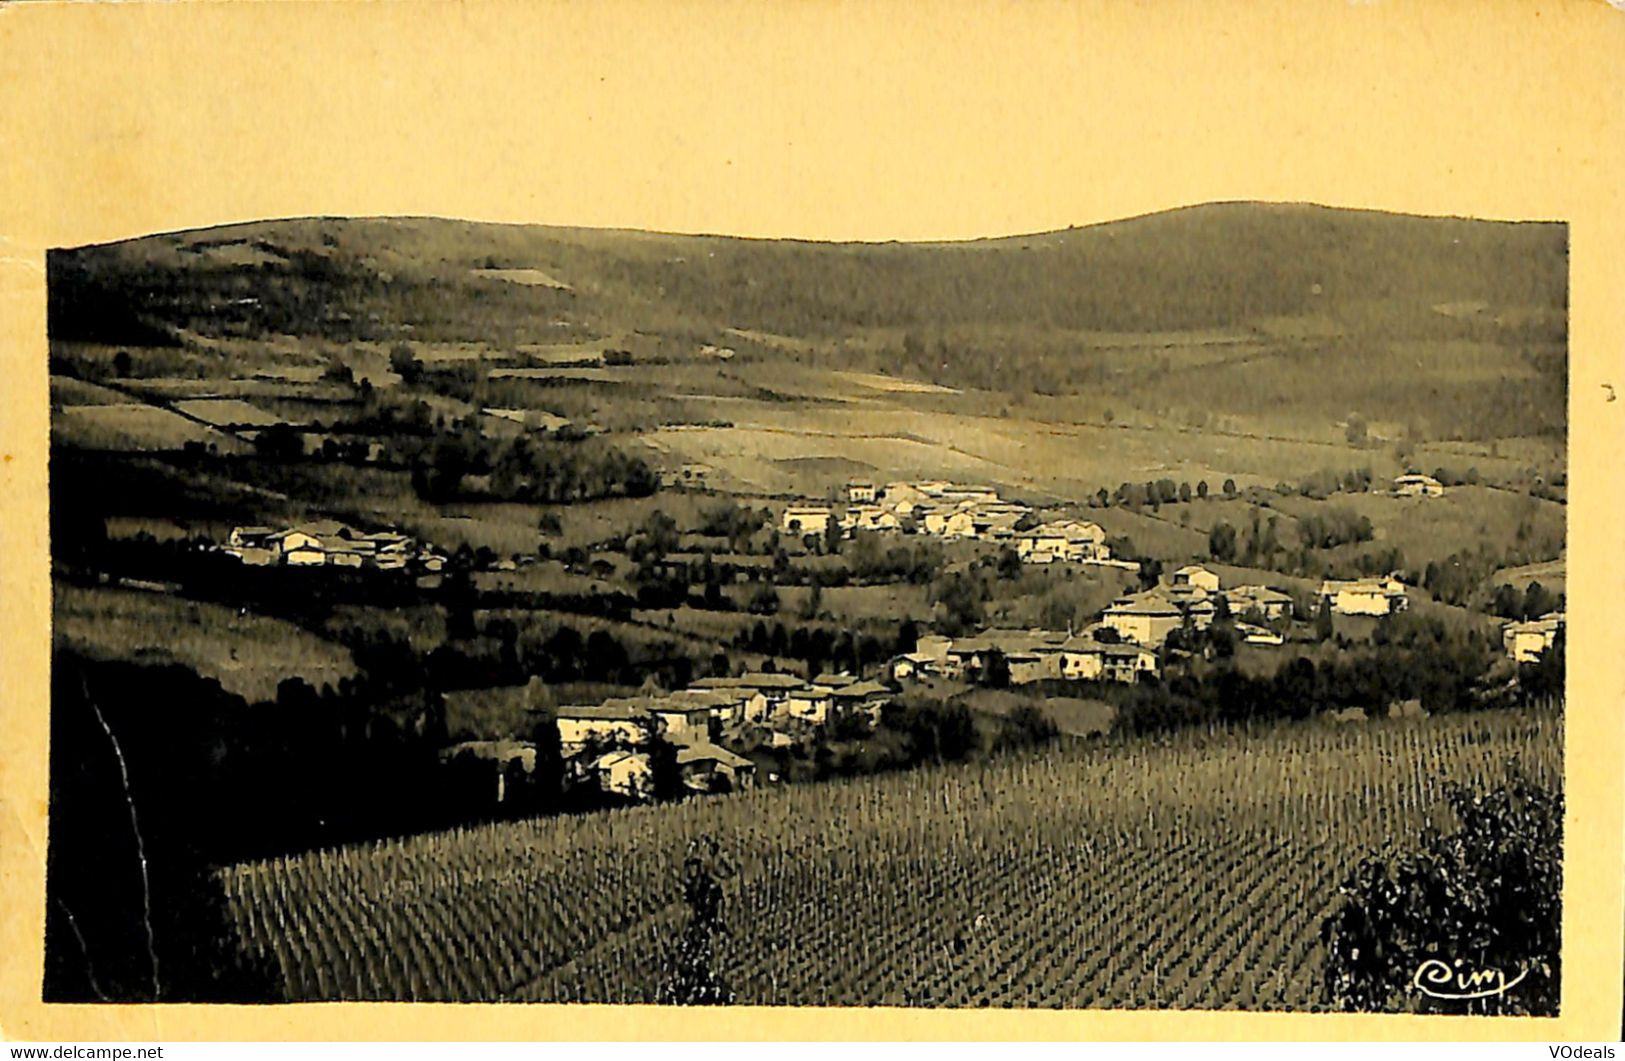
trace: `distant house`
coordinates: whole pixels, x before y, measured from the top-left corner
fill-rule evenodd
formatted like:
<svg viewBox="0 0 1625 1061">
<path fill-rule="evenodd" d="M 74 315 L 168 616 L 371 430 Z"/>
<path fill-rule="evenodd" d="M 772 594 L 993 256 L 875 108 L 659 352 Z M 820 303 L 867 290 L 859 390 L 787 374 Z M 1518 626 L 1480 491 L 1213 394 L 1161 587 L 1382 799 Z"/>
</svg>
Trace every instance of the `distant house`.
<svg viewBox="0 0 1625 1061">
<path fill-rule="evenodd" d="M 690 790 L 700 792 L 715 792 L 721 790 L 735 790 L 746 787 L 754 782 L 756 768 L 753 762 L 724 748 L 707 742 L 681 746 L 676 749 L 676 761 L 683 785 Z"/>
<path fill-rule="evenodd" d="M 591 742 L 637 747 L 644 745 L 649 741 L 649 726 L 645 713 L 625 704 L 573 705 L 556 708 L 555 713 L 562 752 L 568 757 L 577 754 Z"/>
<path fill-rule="evenodd" d="M 1248 585 L 1225 590 L 1223 594 L 1231 614 L 1238 617 L 1256 609 L 1263 618 L 1271 621 L 1288 616 L 1293 605 L 1292 597 L 1286 593 L 1260 585 Z"/>
<path fill-rule="evenodd" d="M 1104 625 L 1113 629 L 1124 639 L 1142 644 L 1159 645 L 1167 638 L 1168 634 L 1183 625 L 1183 616 L 1179 608 L 1163 594 L 1153 590 L 1120 598 L 1104 611 L 1102 621 Z"/>
<path fill-rule="evenodd" d="M 1105 645 L 1102 650 L 1103 676 L 1108 680 L 1133 684 L 1146 674 L 1156 675 L 1159 671 L 1156 653 L 1141 645 Z"/>
<path fill-rule="evenodd" d="M 1555 642 L 1557 635 L 1564 628 L 1565 616 L 1564 612 L 1551 612 L 1532 620 L 1507 624 L 1502 630 L 1503 644 L 1509 657 L 1516 663 L 1524 664 L 1537 662 Z"/>
<path fill-rule="evenodd" d="M 847 484 L 847 500 L 853 504 L 872 504 L 877 500 L 879 492 L 875 484 L 867 481 L 852 481 Z"/>
<path fill-rule="evenodd" d="M 655 735 L 672 744 L 688 744 L 709 741 L 711 737 L 710 728 L 711 710 L 707 705 L 683 701 L 671 696 L 665 702 L 651 707 L 650 714 L 654 721 Z"/>
<path fill-rule="evenodd" d="M 1445 486 L 1434 477 L 1422 474 L 1412 473 L 1396 477 L 1393 481 L 1393 492 L 1396 496 L 1407 497 L 1437 497 L 1445 495 Z"/>
<path fill-rule="evenodd" d="M 754 695 L 752 690 L 738 688 L 690 687 L 672 692 L 669 697 L 674 705 L 693 705 L 704 708 L 710 715 L 726 726 L 744 720 L 745 708 Z"/>
<path fill-rule="evenodd" d="M 639 799 L 647 798 L 653 794 L 653 776 L 648 754 L 618 748 L 594 760 L 590 767 L 602 791 Z"/>
<path fill-rule="evenodd" d="M 1177 587 L 1182 586 L 1196 587 L 1207 592 L 1214 593 L 1219 591 L 1221 583 L 1220 577 L 1215 573 L 1200 565 L 1187 565 L 1176 570 L 1172 577 L 1172 584 Z"/>
<path fill-rule="evenodd" d="M 828 689 L 808 685 L 787 691 L 781 706 L 781 711 L 790 717 L 822 726 L 828 721 L 833 703 L 832 692 Z"/>
<path fill-rule="evenodd" d="M 888 663 L 888 671 L 894 681 L 901 682 L 914 680 L 930 673 L 932 667 L 940 662 L 933 657 L 917 652 L 896 656 Z"/>
<path fill-rule="evenodd" d="M 690 684 L 690 689 L 736 690 L 744 696 L 739 715 L 739 720 L 754 723 L 763 723 L 779 711 L 790 691 L 804 685 L 803 680 L 793 675 L 755 672 L 736 677 L 720 677 L 700 679 Z"/>
<path fill-rule="evenodd" d="M 1061 677 L 1068 680 L 1092 680 L 1100 677 L 1103 670 L 1103 644 L 1086 635 L 1074 635 L 1066 639 L 1060 646 L 1060 663 Z"/>
<path fill-rule="evenodd" d="M 901 530 L 901 519 L 891 509 L 875 504 L 864 504 L 849 508 L 840 521 L 840 526 L 850 534 L 857 531 L 881 532 Z"/>
<path fill-rule="evenodd" d="M 822 535 L 827 532 L 833 513 L 827 506 L 796 505 L 787 507 L 782 517 L 781 528 L 784 532 L 799 536 L 812 535 Z"/>
<path fill-rule="evenodd" d="M 1405 610 L 1409 605 L 1405 585 L 1391 576 L 1346 580 L 1327 580 L 1320 586 L 1319 595 L 1322 608 L 1329 608 L 1334 614 L 1379 616 Z"/>
<path fill-rule="evenodd" d="M 835 712 L 839 717 L 863 711 L 872 721 L 878 720 L 882 708 L 892 700 L 892 691 L 882 683 L 871 680 L 860 680 L 836 689 L 831 694 L 835 707 Z"/>
<path fill-rule="evenodd" d="M 1234 628 L 1244 643 L 1257 645 L 1278 646 L 1286 643 L 1282 634 L 1264 627 L 1244 622 L 1237 622 Z"/>
<path fill-rule="evenodd" d="M 1191 623 L 1196 630 L 1206 630 L 1210 628 L 1217 614 L 1217 606 L 1212 599 L 1205 596 L 1190 600 L 1183 605 L 1182 613 Z"/>
<path fill-rule="evenodd" d="M 1066 520 L 1042 524 L 1038 527 L 1014 534 L 1013 543 L 1017 552 L 1026 563 L 1045 564 L 1059 561 L 1074 562 L 1092 561 L 1106 558 L 1109 553 L 1104 543 L 1106 534 L 1096 523 Z"/>
</svg>

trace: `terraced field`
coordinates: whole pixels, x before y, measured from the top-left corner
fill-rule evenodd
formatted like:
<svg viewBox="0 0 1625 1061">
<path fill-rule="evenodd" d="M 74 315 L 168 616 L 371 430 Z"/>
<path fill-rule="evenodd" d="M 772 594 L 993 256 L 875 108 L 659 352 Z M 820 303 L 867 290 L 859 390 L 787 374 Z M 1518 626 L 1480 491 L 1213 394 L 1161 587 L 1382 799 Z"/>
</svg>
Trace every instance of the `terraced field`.
<svg viewBox="0 0 1625 1061">
<path fill-rule="evenodd" d="M 1321 920 L 1337 901 L 1337 884 L 1365 853 L 1440 819 L 1447 780 L 1491 788 L 1504 778 L 1509 758 L 1545 784 L 1561 783 L 1561 715 L 1526 711 L 1343 726 L 1304 722 L 1257 732 L 1184 733 L 1163 741 L 1077 743 L 972 767 L 949 767 L 600 814 L 474 828 L 233 867 L 221 873 L 242 947 L 275 963 L 289 999 L 507 1000 L 640 1003 L 655 1000 L 666 958 L 687 916 L 678 881 L 684 852 L 693 837 L 714 837 L 725 860 L 724 936 L 714 966 L 744 1004 L 1235 1008 L 1305 1010 L 1321 1006 Z"/>
</svg>

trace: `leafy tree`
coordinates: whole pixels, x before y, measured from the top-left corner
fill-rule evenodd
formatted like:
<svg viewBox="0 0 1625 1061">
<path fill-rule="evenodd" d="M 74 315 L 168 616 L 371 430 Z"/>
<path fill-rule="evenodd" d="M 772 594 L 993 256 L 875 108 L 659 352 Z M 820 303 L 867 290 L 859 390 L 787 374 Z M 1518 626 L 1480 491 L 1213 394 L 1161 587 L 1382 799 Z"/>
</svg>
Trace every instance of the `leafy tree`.
<svg viewBox="0 0 1625 1061">
<path fill-rule="evenodd" d="M 423 368 L 421 363 L 410 346 L 404 343 L 398 343 L 391 351 L 389 360 L 390 370 L 401 378 L 402 382 L 408 385 L 416 384 L 422 378 Z"/>
<path fill-rule="evenodd" d="M 1358 415 L 1351 415 L 1346 422 L 1345 435 L 1347 442 L 1354 446 L 1363 446 L 1367 439 L 1368 429 L 1366 421 Z"/>
<path fill-rule="evenodd" d="M 1199 499 L 1205 500 L 1209 494 L 1209 488 L 1205 479 L 1198 482 L 1196 489 L 1196 494 Z"/>
<path fill-rule="evenodd" d="M 282 461 L 298 460 L 304 453 L 303 441 L 299 431 L 286 423 L 277 423 L 268 426 L 257 433 L 254 440 L 255 452 L 268 459 Z"/>
<path fill-rule="evenodd" d="M 1460 827 L 1448 836 L 1430 827 L 1415 852 L 1367 858 L 1341 888 L 1342 904 L 1323 924 L 1322 934 L 1329 951 L 1323 987 L 1327 1001 L 1344 1010 L 1367 1011 L 1394 1009 L 1489 1015 L 1556 1015 L 1559 1001 L 1563 798 L 1515 770 L 1508 783 L 1485 795 L 1452 783 L 1446 793 Z M 1494 969 L 1516 986 L 1475 999 L 1437 999 L 1418 987 L 1432 986 L 1435 993 L 1471 993 L 1474 985 L 1463 987 L 1461 976 Z"/>
<path fill-rule="evenodd" d="M 747 607 L 750 612 L 754 614 L 768 615 L 775 614 L 779 610 L 780 602 L 778 593 L 771 585 L 761 584 L 754 589 L 749 600 Z"/>
<path fill-rule="evenodd" d="M 1233 478 L 1227 478 L 1224 482 L 1222 488 L 1224 495 L 1228 498 L 1233 498 L 1237 492 L 1237 488 Z"/>
<path fill-rule="evenodd" d="M 1179 487 L 1178 497 L 1181 502 L 1189 502 L 1192 498 L 1192 490 L 1189 482 L 1182 482 Z"/>
<path fill-rule="evenodd" d="M 1215 560 L 1227 563 L 1233 561 L 1237 554 L 1237 533 L 1235 528 L 1227 522 L 1221 521 L 1214 525 L 1209 534 L 1209 551 Z"/>
<path fill-rule="evenodd" d="M 132 372 L 132 358 L 127 350 L 119 350 L 113 360 L 114 371 L 116 376 L 121 379 L 129 378 Z"/>
<path fill-rule="evenodd" d="M 1023 562 L 1019 554 L 1012 548 L 1006 546 L 999 552 L 996 568 L 1000 579 L 1011 580 L 1021 577 L 1023 566 Z"/>
</svg>

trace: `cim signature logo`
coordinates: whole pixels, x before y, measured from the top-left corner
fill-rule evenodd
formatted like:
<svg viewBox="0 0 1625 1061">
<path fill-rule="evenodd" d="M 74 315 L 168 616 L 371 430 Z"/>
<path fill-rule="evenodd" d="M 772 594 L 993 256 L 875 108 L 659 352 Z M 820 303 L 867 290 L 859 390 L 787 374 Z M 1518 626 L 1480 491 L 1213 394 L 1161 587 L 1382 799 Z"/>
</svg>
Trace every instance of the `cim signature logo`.
<svg viewBox="0 0 1625 1061">
<path fill-rule="evenodd" d="M 1468 1000 L 1503 995 L 1523 981 L 1529 975 L 1529 968 L 1525 967 L 1510 979 L 1503 970 L 1492 968 L 1478 969 L 1466 966 L 1462 960 L 1456 960 L 1453 964 L 1439 959 L 1429 959 L 1419 966 L 1413 978 L 1413 986 L 1422 993 L 1435 999 Z"/>
</svg>

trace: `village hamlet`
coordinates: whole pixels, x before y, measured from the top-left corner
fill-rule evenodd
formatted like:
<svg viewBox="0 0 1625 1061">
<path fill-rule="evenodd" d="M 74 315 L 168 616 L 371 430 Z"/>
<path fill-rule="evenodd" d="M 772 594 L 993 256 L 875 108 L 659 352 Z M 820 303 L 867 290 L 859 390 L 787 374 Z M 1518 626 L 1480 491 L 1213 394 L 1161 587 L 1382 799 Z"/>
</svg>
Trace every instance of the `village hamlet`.
<svg viewBox="0 0 1625 1061">
<path fill-rule="evenodd" d="M 1567 589 L 1567 228 L 1266 203 L 1222 203 L 1052 232 L 955 243 L 835 244 L 394 218 L 269 220 L 52 252 L 49 261 L 53 641 L 44 997 L 53 1001 L 404 1001 L 1464 1012 L 1415 988 L 1420 965 L 1457 949 L 1520 980 L 1471 1012 L 1549 1015 L 1557 1010 Z"/>
</svg>

